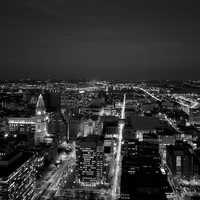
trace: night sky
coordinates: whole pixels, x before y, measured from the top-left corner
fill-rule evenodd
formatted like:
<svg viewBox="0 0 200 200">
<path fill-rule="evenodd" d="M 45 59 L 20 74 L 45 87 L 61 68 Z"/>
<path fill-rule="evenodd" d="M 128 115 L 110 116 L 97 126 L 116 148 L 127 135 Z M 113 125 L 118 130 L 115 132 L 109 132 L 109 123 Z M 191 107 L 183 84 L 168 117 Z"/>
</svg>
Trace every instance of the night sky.
<svg viewBox="0 0 200 200">
<path fill-rule="evenodd" d="M 160 0 L 156 1 L 152 0 L 132 0 L 128 1 L 124 0 L 96 0 L 5 0 L 0 0 L 0 79 L 15 79 L 29 77 L 40 79 L 46 79 L 50 78 L 61 79 L 78 79 L 82 78 L 97 79 L 118 79 L 129 80 L 152 79 L 199 79 L 200 75 L 200 13 L 197 1 L 187 0 L 177 1 L 179 0 Z"/>
</svg>

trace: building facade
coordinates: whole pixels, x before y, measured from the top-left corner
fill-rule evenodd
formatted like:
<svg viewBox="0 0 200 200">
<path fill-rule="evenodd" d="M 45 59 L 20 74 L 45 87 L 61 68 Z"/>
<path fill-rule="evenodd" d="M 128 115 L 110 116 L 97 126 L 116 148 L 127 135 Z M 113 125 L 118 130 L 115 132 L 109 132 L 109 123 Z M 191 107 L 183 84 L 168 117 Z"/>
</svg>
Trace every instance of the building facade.
<svg viewBox="0 0 200 200">
<path fill-rule="evenodd" d="M 103 141 L 101 137 L 96 135 L 89 135 L 91 136 L 83 137 L 79 138 L 77 142 L 76 152 L 77 160 L 76 177 L 77 183 L 78 183 L 83 186 L 89 186 L 94 187 L 96 186 L 104 183 L 103 169 L 104 167 L 104 150 L 103 145 L 104 145 Z"/>
<path fill-rule="evenodd" d="M 29 143 L 34 143 L 32 144 L 37 145 L 41 143 L 45 143 L 48 142 L 48 136 L 49 138 L 48 129 L 49 117 L 47 112 L 46 114 L 46 111 L 44 101 L 42 96 L 41 93 L 38 99 L 35 112 L 35 116 L 27 117 L 12 117 L 8 118 L 9 129 L 11 133 L 16 134 L 21 134 L 27 137 L 29 141 Z"/>
<path fill-rule="evenodd" d="M 0 165 L 0 199 L 3 200 L 30 200 L 33 198 L 35 185 L 35 179 L 37 171 L 36 170 L 37 161 L 34 155 L 28 153 L 24 153 L 20 152 L 18 153 L 14 153 L 10 155 L 5 155 L 3 159 L 1 156 Z"/>
</svg>

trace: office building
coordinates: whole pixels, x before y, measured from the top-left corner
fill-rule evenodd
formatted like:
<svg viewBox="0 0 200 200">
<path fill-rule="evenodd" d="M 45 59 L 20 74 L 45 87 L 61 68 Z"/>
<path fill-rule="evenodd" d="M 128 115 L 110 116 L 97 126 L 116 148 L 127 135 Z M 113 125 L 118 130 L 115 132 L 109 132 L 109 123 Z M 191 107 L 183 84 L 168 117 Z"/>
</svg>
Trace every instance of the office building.
<svg viewBox="0 0 200 200">
<path fill-rule="evenodd" d="M 29 153 L 15 152 L 2 152 L 1 150 L 0 157 L 0 199 L 3 200 L 31 200 L 34 194 L 35 180 L 36 172 L 36 166 L 37 162 L 34 155 L 33 155 Z"/>
<path fill-rule="evenodd" d="M 76 153 L 77 161 L 76 175 L 77 183 L 78 183 L 83 186 L 89 186 L 94 187 L 96 186 L 104 183 L 104 174 L 103 170 L 104 164 L 104 151 L 103 144 L 104 144 L 103 140 L 101 136 L 95 135 L 90 135 L 86 137 L 82 137 L 78 138 L 77 143 Z"/>
<path fill-rule="evenodd" d="M 194 152 L 192 148 L 189 144 L 182 142 L 176 142 L 175 145 L 173 145 L 167 146 L 167 153 L 166 158 L 167 164 L 171 171 L 173 175 L 190 177 L 193 176 L 194 162 Z"/>
<path fill-rule="evenodd" d="M 42 96 L 40 93 L 40 95 L 37 102 L 35 112 L 35 116 L 25 117 L 9 117 L 8 119 L 9 129 L 11 133 L 15 134 L 19 134 L 24 135 L 25 139 L 26 137 L 28 141 L 28 144 L 30 144 L 34 143 L 34 145 L 37 145 L 41 143 L 45 143 L 50 141 L 51 139 L 49 136 L 48 131 L 48 127 L 49 117 L 47 112 L 46 114 L 46 111 L 44 101 Z"/>
<path fill-rule="evenodd" d="M 138 140 L 131 139 L 125 141 L 123 145 L 122 173 L 121 178 L 121 185 L 120 189 L 121 191 L 121 195 L 120 200 L 142 199 L 157 200 L 165 199 L 165 192 L 171 192 L 170 188 L 166 175 L 163 175 L 160 169 L 160 164 L 159 149 L 158 144 L 146 142 L 138 142 Z M 132 184 L 126 184 L 130 182 Z"/>
</svg>

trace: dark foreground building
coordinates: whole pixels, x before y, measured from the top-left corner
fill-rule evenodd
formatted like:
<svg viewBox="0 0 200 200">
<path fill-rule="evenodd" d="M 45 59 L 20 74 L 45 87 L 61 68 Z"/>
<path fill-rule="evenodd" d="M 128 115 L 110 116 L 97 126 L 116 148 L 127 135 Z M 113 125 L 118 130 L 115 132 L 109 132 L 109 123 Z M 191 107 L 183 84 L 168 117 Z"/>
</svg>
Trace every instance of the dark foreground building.
<svg viewBox="0 0 200 200">
<path fill-rule="evenodd" d="M 195 154 L 192 147 L 188 144 L 184 142 L 180 141 L 178 141 L 174 144 L 176 145 L 171 145 L 167 147 L 167 164 L 171 171 L 173 175 L 178 176 L 184 176 L 188 178 L 193 177 L 191 176 L 195 175 L 195 169 L 198 168 L 199 168 L 198 162 L 195 162 Z"/>
<path fill-rule="evenodd" d="M 31 200 L 34 194 L 35 180 L 36 170 L 35 166 L 36 162 L 35 156 L 29 153 L 16 152 L 8 153 L 1 152 L 0 163 L 0 199 L 3 200 Z"/>
<path fill-rule="evenodd" d="M 160 169 L 160 157 L 158 151 L 158 144 L 154 144 L 146 142 L 139 142 L 136 140 L 130 140 L 125 142 L 124 147 L 124 155 L 122 163 L 121 189 L 121 200 L 130 200 L 134 199 L 139 200 L 163 200 L 167 199 L 165 194 L 172 191 L 167 181 L 167 176 L 163 174 Z"/>
</svg>

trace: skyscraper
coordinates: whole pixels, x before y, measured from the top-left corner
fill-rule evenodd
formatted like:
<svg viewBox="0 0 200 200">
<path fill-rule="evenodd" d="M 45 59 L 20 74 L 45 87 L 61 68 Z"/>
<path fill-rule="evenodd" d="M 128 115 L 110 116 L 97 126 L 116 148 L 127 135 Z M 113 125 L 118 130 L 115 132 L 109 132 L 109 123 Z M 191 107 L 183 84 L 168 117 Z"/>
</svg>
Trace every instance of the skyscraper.
<svg viewBox="0 0 200 200">
<path fill-rule="evenodd" d="M 77 160 L 76 179 L 79 184 L 83 186 L 89 186 L 94 187 L 100 184 L 103 184 L 104 182 L 103 170 L 104 164 L 104 155 L 103 150 L 104 152 L 103 143 L 104 145 L 103 140 L 101 136 L 95 135 L 90 135 L 86 137 L 80 137 L 77 142 L 77 150 L 76 148 Z"/>
<path fill-rule="evenodd" d="M 35 137 L 35 143 L 36 145 L 40 143 L 44 143 L 47 141 L 45 141 L 48 137 L 48 122 L 49 118 L 47 112 L 46 114 L 46 110 L 43 98 L 41 94 L 40 94 L 37 102 L 36 109 L 35 124 L 36 122 Z"/>
<path fill-rule="evenodd" d="M 46 110 L 43 98 L 41 94 L 40 94 L 37 102 L 35 112 L 35 116 L 25 117 L 12 117 L 8 118 L 8 122 L 10 131 L 14 133 L 17 132 L 25 135 L 26 133 L 27 137 L 28 137 L 32 136 L 35 145 L 37 145 L 41 143 L 45 143 L 49 141 L 48 127 L 49 117 L 48 113 L 46 113 Z M 30 140 L 27 141 L 29 141 L 29 145 L 31 144 Z"/>
</svg>

